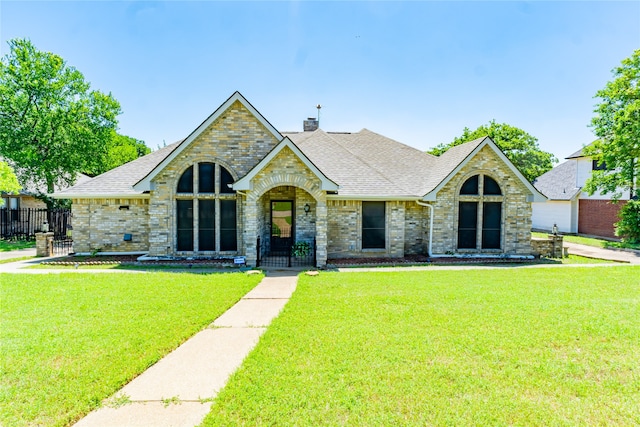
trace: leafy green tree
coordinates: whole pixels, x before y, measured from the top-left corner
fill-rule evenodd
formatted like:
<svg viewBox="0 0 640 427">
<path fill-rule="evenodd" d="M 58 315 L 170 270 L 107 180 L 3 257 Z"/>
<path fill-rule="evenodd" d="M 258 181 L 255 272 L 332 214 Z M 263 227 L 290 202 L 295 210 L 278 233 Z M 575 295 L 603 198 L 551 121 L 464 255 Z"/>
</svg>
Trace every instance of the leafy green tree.
<svg viewBox="0 0 640 427">
<path fill-rule="evenodd" d="M 585 186 L 585 190 L 591 194 L 597 191 L 611 195 L 614 201 L 619 200 L 622 195 L 622 190 L 628 189 L 631 193 L 631 198 L 637 195 L 638 183 L 640 173 L 640 49 L 634 52 L 632 56 L 623 60 L 621 65 L 613 70 L 614 79 L 606 84 L 605 88 L 596 92 L 596 97 L 601 99 L 594 110 L 596 114 L 591 123 L 594 133 L 600 138 L 584 149 L 584 153 L 606 166 L 606 169 L 593 171 Z"/>
<path fill-rule="evenodd" d="M 11 160 L 20 183 L 24 186 L 28 183 L 44 192 L 52 193 L 55 185 L 72 184 L 78 172 L 93 169 L 102 156 L 96 156 L 111 139 L 112 131 L 116 129 L 120 105 L 111 95 L 92 90 L 80 72 L 73 67 L 67 65 L 61 57 L 52 53 L 39 51 L 29 40 L 23 39 L 9 40 L 10 51 L 0 62 L 0 151 L 4 157 Z"/>
<path fill-rule="evenodd" d="M 482 125 L 473 131 L 465 127 L 461 136 L 454 139 L 450 144 L 440 144 L 427 152 L 438 156 L 455 146 L 483 137 L 489 136 L 526 178 L 531 181 L 551 169 L 557 160 L 553 154 L 541 150 L 538 145 L 537 139 L 523 130 L 505 123 L 500 124 L 492 120 L 486 125 Z"/>
<path fill-rule="evenodd" d="M 87 169 L 83 172 L 91 176 L 95 176 L 150 153 L 151 149 L 146 146 L 144 142 L 131 137 L 118 134 L 114 129 L 111 133 L 111 138 L 105 146 L 100 154 L 101 160 L 95 164 L 92 168 Z"/>
<path fill-rule="evenodd" d="M 4 161 L 0 161 L 0 193 L 10 193 L 8 194 L 17 193 L 21 187 L 11 167 Z M 0 206 L 3 206 L 4 200 L 0 197 Z"/>
<path fill-rule="evenodd" d="M 640 48 L 629 57 L 623 60 L 621 65 L 612 71 L 614 79 L 606 84 L 605 88 L 596 92 L 596 97 L 601 99 L 594 110 L 596 114 L 591 122 L 594 132 L 600 139 L 584 149 L 584 153 L 607 167 L 601 170 L 594 170 L 585 185 L 585 189 L 590 195 L 599 190 L 605 194 L 610 194 L 615 203 L 622 197 L 623 190 L 629 190 L 631 200 L 619 211 L 620 220 L 616 225 L 616 234 L 632 242 L 640 242 L 640 204 L 637 200 L 640 177 Z"/>
</svg>

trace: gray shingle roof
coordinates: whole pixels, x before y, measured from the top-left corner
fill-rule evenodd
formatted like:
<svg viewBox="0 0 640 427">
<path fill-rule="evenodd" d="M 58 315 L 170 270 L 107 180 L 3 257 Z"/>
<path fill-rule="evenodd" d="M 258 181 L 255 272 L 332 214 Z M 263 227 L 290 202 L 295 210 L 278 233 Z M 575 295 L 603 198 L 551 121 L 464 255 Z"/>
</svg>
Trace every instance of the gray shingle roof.
<svg viewBox="0 0 640 427">
<path fill-rule="evenodd" d="M 577 177 L 577 161 L 570 160 L 558 165 L 549 171 L 537 178 L 533 183 L 536 189 L 545 195 L 551 200 L 570 200 L 581 192 L 581 187 L 576 187 Z"/>
<path fill-rule="evenodd" d="M 161 162 L 178 146 L 180 141 L 162 148 L 147 155 L 120 166 L 85 182 L 79 183 L 65 190 L 55 193 L 55 197 L 63 198 L 74 196 L 74 197 L 89 196 L 95 197 L 100 195 L 109 196 L 133 196 L 141 194 L 141 192 L 134 190 L 132 186 L 147 175 L 156 166 Z"/>
<path fill-rule="evenodd" d="M 483 138 L 452 148 L 439 157 L 431 155 L 366 129 L 356 133 L 341 133 L 327 132 L 320 129 L 312 132 L 284 133 L 327 177 L 339 185 L 338 195 L 348 197 L 420 198 L 434 189 L 483 142 Z M 96 177 L 87 182 L 78 184 L 66 190 L 58 192 L 54 195 L 59 198 L 90 197 L 123 197 L 141 195 L 140 191 L 133 189 L 134 185 L 144 178 L 179 146 L 180 141 Z"/>
<path fill-rule="evenodd" d="M 340 186 L 339 194 L 345 196 L 408 197 L 419 196 L 423 185 L 422 179 L 436 161 L 435 157 L 365 129 L 357 133 L 328 133 L 320 129 L 312 132 L 286 134 L 316 166 Z"/>
</svg>

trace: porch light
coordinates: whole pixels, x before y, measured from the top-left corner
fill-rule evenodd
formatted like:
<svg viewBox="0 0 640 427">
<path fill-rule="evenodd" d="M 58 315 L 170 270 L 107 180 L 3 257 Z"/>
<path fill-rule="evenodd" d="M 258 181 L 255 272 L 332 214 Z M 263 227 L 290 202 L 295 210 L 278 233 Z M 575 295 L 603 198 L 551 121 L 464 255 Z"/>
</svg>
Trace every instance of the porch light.
<svg viewBox="0 0 640 427">
<path fill-rule="evenodd" d="M 308 203 L 304 205 L 304 210 L 305 214 L 308 214 L 310 211 L 310 206 Z"/>
</svg>

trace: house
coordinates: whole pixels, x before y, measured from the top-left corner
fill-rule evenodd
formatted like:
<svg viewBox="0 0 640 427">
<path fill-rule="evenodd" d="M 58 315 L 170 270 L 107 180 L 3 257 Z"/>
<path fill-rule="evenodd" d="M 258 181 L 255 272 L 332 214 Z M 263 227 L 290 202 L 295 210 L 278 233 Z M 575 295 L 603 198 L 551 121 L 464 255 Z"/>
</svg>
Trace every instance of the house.
<svg viewBox="0 0 640 427">
<path fill-rule="evenodd" d="M 93 251 L 143 253 L 153 257 L 221 257 L 244 256 L 248 265 L 255 265 L 259 258 L 280 247 L 302 242 L 315 248 L 315 263 L 323 267 L 328 259 L 360 257 L 402 257 L 412 254 L 480 254 L 500 256 L 530 254 L 531 202 L 546 200 L 523 176 L 488 137 L 454 147 L 438 158 L 365 129 L 354 133 L 326 132 L 319 128 L 316 119 L 305 120 L 303 132 L 280 132 L 274 127 L 237 91 L 186 138 L 83 183 L 55 193 L 53 197 L 73 199 L 74 247 L 77 253 Z"/>
<path fill-rule="evenodd" d="M 565 161 L 539 177 L 533 183 L 537 190 L 548 197 L 547 201 L 533 203 L 533 228 L 541 230 L 551 230 L 554 224 L 558 226 L 558 231 L 565 233 L 575 233 L 610 238 L 614 238 L 614 224 L 619 220 L 618 213 L 621 208 L 629 198 L 629 190 L 622 191 L 622 197 L 617 204 L 612 203 L 610 195 L 597 192 L 591 196 L 582 190 L 592 171 L 604 168 L 580 149 L 568 157 Z"/>
</svg>

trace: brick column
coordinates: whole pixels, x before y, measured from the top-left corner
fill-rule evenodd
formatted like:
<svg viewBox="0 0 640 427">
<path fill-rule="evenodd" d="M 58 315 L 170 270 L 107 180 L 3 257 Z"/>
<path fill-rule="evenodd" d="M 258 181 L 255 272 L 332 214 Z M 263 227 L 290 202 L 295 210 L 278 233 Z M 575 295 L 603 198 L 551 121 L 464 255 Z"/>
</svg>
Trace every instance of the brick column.
<svg viewBox="0 0 640 427">
<path fill-rule="evenodd" d="M 256 266 L 257 256 L 258 219 L 258 210 L 257 201 L 254 197 L 250 196 L 245 199 L 244 214 L 244 229 L 243 236 L 246 260 L 246 264 L 249 266 Z"/>
<path fill-rule="evenodd" d="M 41 257 L 48 257 L 53 255 L 53 244 L 54 232 L 47 232 L 45 233 L 36 233 L 36 256 Z"/>
<path fill-rule="evenodd" d="M 552 252 L 551 257 L 554 258 L 563 258 L 563 236 L 561 235 L 557 235 L 549 234 L 548 237 L 550 238 L 548 239 L 552 241 Z"/>
<path fill-rule="evenodd" d="M 316 267 L 321 268 L 326 266 L 327 258 L 327 209 L 326 202 L 322 201 L 318 201 L 316 208 L 316 260 L 317 264 Z"/>
</svg>

